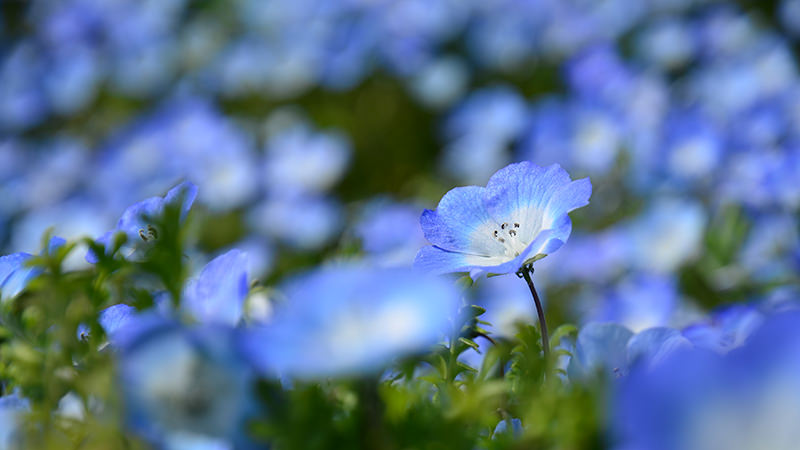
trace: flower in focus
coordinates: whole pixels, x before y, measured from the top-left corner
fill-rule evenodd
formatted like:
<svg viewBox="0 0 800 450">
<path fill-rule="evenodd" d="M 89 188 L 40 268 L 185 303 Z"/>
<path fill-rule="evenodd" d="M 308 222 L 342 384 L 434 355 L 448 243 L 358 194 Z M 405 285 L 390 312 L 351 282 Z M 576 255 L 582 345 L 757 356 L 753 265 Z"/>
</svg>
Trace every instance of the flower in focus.
<svg viewBox="0 0 800 450">
<path fill-rule="evenodd" d="M 153 315 L 141 315 L 129 320 L 117 333 L 120 351 L 118 369 L 126 407 L 126 415 L 129 426 L 145 438 L 166 448 L 194 448 L 202 444 L 206 448 L 239 448 L 252 394 L 250 390 L 251 371 L 232 349 L 234 340 L 232 329 L 212 327 L 185 328 L 173 321 Z"/>
<path fill-rule="evenodd" d="M 131 251 L 135 251 L 142 244 L 147 244 L 158 238 L 158 230 L 148 220 L 161 216 L 166 206 L 180 203 L 181 221 L 185 218 L 197 194 L 197 186 L 189 182 L 184 182 L 169 191 L 164 197 L 153 197 L 137 203 L 127 208 L 119 220 L 115 229 L 107 232 L 96 241 L 105 245 L 107 253 L 112 250 L 110 244 L 115 233 L 124 233 L 128 239 L 128 243 L 132 245 Z M 90 250 L 86 256 L 87 261 L 93 264 L 98 261 L 97 256 Z"/>
<path fill-rule="evenodd" d="M 374 372 L 398 357 L 424 350 L 437 342 L 456 315 L 459 298 L 454 286 L 445 280 L 424 275 L 410 269 L 373 269 L 357 266 L 324 268 L 290 282 L 284 289 L 288 302 L 277 307 L 271 322 L 261 327 L 253 328 L 243 340 L 244 351 L 259 369 L 266 374 L 303 378 L 312 378 Z"/>
<path fill-rule="evenodd" d="M 572 181 L 567 173 L 558 164 L 543 168 L 526 161 L 509 165 L 492 175 L 486 187 L 472 186 L 453 188 L 441 199 L 436 210 L 424 210 L 420 220 L 425 237 L 434 245 L 423 247 L 418 253 L 415 262 L 417 267 L 436 273 L 467 272 L 475 279 L 483 274 L 510 274 L 560 248 L 570 235 L 572 225 L 568 212 L 586 205 L 593 189 L 588 178 Z"/>
</svg>

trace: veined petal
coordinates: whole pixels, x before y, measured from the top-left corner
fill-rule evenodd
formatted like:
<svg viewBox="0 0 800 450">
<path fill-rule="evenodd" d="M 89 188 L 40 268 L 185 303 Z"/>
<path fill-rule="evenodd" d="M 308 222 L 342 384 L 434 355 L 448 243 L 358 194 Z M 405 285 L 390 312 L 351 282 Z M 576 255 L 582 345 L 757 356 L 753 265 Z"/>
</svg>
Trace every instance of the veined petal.
<svg viewBox="0 0 800 450">
<path fill-rule="evenodd" d="M 159 216 L 163 211 L 164 199 L 160 197 L 153 197 L 132 205 L 126 209 L 117 224 L 117 230 L 124 232 L 132 239 L 138 238 L 139 230 L 147 227 L 146 218 Z"/>
<path fill-rule="evenodd" d="M 572 181 L 565 185 L 559 188 L 549 200 L 545 209 L 544 222 L 543 224 L 545 228 L 550 228 L 554 222 L 558 221 L 563 216 L 576 209 L 587 205 L 592 192 L 592 186 L 588 177 L 583 179 Z"/>
<path fill-rule="evenodd" d="M 436 246 L 425 246 L 419 250 L 415 258 L 414 266 L 427 272 L 434 274 L 440 274 L 461 272 L 465 272 L 469 270 L 470 266 L 465 259 L 467 255 L 463 253 L 459 252 L 448 251 Z"/>
<path fill-rule="evenodd" d="M 434 245 L 442 249 L 484 256 L 502 255 L 505 247 L 492 237 L 492 232 L 499 227 L 496 222 L 489 214 L 484 205 L 485 188 L 474 186 L 453 188 L 443 196 L 435 211 L 425 210 L 422 215 L 420 221 L 424 236 Z"/>
<path fill-rule="evenodd" d="M 524 242 L 530 242 L 535 239 L 539 231 L 548 227 L 544 223 L 547 206 L 553 197 L 566 185 L 570 183 L 570 176 L 557 164 L 544 168 L 527 161 L 512 164 L 500 170 L 492 176 L 487 185 L 485 203 L 487 209 L 496 222 L 513 224 L 517 222 L 520 226 L 518 233 L 519 239 Z"/>
<path fill-rule="evenodd" d="M 184 220 L 197 196 L 198 191 L 198 187 L 193 183 L 186 181 L 171 189 L 167 193 L 164 198 L 165 204 L 171 204 L 174 202 L 180 201 L 181 203 L 180 207 L 181 211 L 181 220 Z"/>
</svg>

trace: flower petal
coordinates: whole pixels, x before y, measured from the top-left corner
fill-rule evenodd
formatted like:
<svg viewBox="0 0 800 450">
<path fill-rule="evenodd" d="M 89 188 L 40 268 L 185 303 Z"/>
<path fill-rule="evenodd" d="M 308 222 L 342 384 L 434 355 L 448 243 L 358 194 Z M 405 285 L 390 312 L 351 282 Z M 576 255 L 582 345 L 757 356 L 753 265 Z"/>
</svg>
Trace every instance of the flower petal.
<svg viewBox="0 0 800 450">
<path fill-rule="evenodd" d="M 247 273 L 247 254 L 240 250 L 234 249 L 216 258 L 206 265 L 196 280 L 192 280 L 186 287 L 182 307 L 187 310 L 198 320 L 205 323 L 221 323 L 235 326 L 241 318 L 243 311 L 243 305 L 249 289 Z"/>
<path fill-rule="evenodd" d="M 420 221 L 424 235 L 430 242 L 441 249 L 485 256 L 490 256 L 503 254 L 504 246 L 493 238 L 492 233 L 498 226 L 484 206 L 485 187 L 467 186 L 452 189 L 443 196 L 435 211 L 425 210 L 422 215 Z"/>
<path fill-rule="evenodd" d="M 525 242 L 531 242 L 541 230 L 549 227 L 544 225 L 544 216 L 549 203 L 562 187 L 570 183 L 569 175 L 557 163 L 544 169 L 528 161 L 518 163 L 512 164 L 500 170 L 492 176 L 487 185 L 485 203 L 487 209 L 493 218 L 499 223 L 520 224 L 518 238 Z"/>
</svg>

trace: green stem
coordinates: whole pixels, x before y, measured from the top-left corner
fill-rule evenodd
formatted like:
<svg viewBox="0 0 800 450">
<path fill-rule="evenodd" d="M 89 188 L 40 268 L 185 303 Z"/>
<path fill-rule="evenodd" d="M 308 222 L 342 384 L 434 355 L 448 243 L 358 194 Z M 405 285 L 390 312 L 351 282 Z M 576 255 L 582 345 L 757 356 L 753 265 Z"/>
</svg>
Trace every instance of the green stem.
<svg viewBox="0 0 800 450">
<path fill-rule="evenodd" d="M 532 265 L 525 265 L 517 273 L 518 276 L 525 279 L 533 297 L 537 312 L 541 331 L 542 345 L 543 351 L 546 359 L 549 355 L 549 337 L 543 307 L 533 282 L 531 276 L 534 271 Z"/>
</svg>

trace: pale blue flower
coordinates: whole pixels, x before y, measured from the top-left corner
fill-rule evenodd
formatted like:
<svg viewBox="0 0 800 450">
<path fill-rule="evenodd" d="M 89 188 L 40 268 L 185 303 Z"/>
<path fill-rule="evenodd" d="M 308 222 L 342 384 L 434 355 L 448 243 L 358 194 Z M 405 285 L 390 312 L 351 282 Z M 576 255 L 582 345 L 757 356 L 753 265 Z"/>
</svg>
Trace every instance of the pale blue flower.
<svg viewBox="0 0 800 450">
<path fill-rule="evenodd" d="M 277 306 L 270 322 L 263 326 L 253 327 L 242 342 L 243 348 L 258 369 L 266 375 L 310 379 L 331 376 L 348 376 L 376 372 L 398 358 L 430 349 L 451 329 L 459 303 L 459 296 L 453 284 L 441 278 L 428 276 L 409 269 L 375 269 L 359 266 L 326 267 L 294 280 L 285 287 L 286 302 Z"/>
<path fill-rule="evenodd" d="M 27 253 L 16 253 L 4 256 L 0 256 L 0 302 L 5 302 L 10 299 L 17 296 L 27 285 L 29 281 L 40 273 L 40 270 L 34 267 L 27 267 L 26 262 L 33 256 Z"/>
<path fill-rule="evenodd" d="M 524 266 L 559 249 L 569 237 L 573 225 L 567 213 L 588 203 L 592 188 L 589 178 L 572 181 L 567 173 L 557 165 L 543 168 L 526 161 L 507 166 L 492 176 L 486 187 L 470 186 L 452 189 L 441 200 L 436 210 L 424 210 L 420 220 L 425 237 L 434 245 L 423 247 L 417 255 L 415 266 L 435 273 L 468 272 L 474 279 L 483 274 L 497 274 L 514 273 Z"/>
<path fill-rule="evenodd" d="M 800 433 L 796 425 L 800 419 L 800 384 L 797 375 L 800 364 L 800 319 L 796 312 L 777 315 L 768 319 L 743 347 L 722 357 L 710 352 L 698 350 L 676 352 L 650 371 L 634 371 L 620 384 L 613 401 L 613 427 L 616 432 L 615 440 L 624 448 L 658 450 L 682 449 L 691 450 L 725 449 L 742 450 L 761 449 L 788 450 L 796 448 Z"/>
<path fill-rule="evenodd" d="M 116 233 L 123 233 L 127 236 L 129 249 L 134 250 L 150 244 L 158 238 L 158 230 L 150 221 L 161 216 L 168 205 L 173 205 L 180 208 L 180 218 L 184 219 L 197 195 L 197 188 L 193 183 L 185 182 L 169 190 L 164 197 L 153 197 L 137 203 L 127 208 L 119 220 L 115 229 L 107 232 L 96 241 L 106 246 L 106 252 L 111 251 L 111 244 Z M 98 261 L 97 256 L 90 250 L 86 256 L 87 261 L 93 264 Z"/>
<path fill-rule="evenodd" d="M 419 222 L 419 209 L 413 204 L 394 202 L 387 199 L 377 199 L 367 204 L 355 227 L 355 233 L 361 241 L 362 248 L 368 259 L 378 265 L 385 266 L 411 266 L 418 250 L 426 244 Z"/>
<path fill-rule="evenodd" d="M 5 449 L 10 449 L 17 448 L 21 438 L 20 434 L 23 430 L 19 429 L 23 426 L 23 415 L 30 410 L 30 404 L 27 399 L 20 397 L 18 393 L 12 394 L 0 397 L 0 448 Z"/>
<path fill-rule="evenodd" d="M 252 374 L 235 350 L 234 330 L 217 327 L 185 328 L 170 320 L 156 315 L 145 315 L 133 318 L 117 332 L 118 358 L 118 375 L 124 397 L 127 423 L 136 432 L 155 444 L 168 448 L 192 448 L 187 443 L 226 445 L 218 448 L 237 448 L 245 442 L 243 435 L 246 418 L 252 409 Z"/>
</svg>

